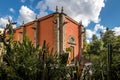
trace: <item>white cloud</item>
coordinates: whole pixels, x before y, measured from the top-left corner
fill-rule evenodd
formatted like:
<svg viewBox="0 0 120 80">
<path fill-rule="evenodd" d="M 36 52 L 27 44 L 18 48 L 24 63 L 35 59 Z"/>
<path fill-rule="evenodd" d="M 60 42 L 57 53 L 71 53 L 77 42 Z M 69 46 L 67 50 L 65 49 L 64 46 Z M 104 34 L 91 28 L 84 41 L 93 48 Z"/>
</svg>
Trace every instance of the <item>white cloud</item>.
<svg viewBox="0 0 120 80">
<path fill-rule="evenodd" d="M 41 11 L 38 15 L 38 17 L 42 17 L 46 15 L 48 15 L 48 13 L 43 11 Z"/>
<path fill-rule="evenodd" d="M 87 43 L 90 43 L 92 38 L 93 34 L 95 34 L 94 31 L 90 30 L 91 29 L 86 29 L 86 39 Z"/>
<path fill-rule="evenodd" d="M 0 27 L 3 27 L 1 28 L 5 27 L 8 22 L 8 20 L 4 18 L 0 18 Z"/>
<path fill-rule="evenodd" d="M 42 1 L 38 2 L 38 3 L 36 7 L 36 9 L 39 9 L 39 12 L 38 17 L 42 17 L 48 14 L 46 11 L 47 7 L 43 1 Z"/>
<path fill-rule="evenodd" d="M 100 38 L 100 32 L 104 32 L 102 33 L 106 32 L 106 27 L 102 26 L 104 25 L 96 24 L 93 30 L 87 29 L 86 32 L 87 42 L 90 42 L 90 38 L 91 40 L 94 33 L 98 38 L 99 40 Z"/>
<path fill-rule="evenodd" d="M 25 23 L 31 21 L 33 21 L 34 20 L 36 15 L 35 12 L 30 9 L 26 6 L 21 6 L 21 9 L 19 10 L 20 16 L 19 14 L 18 21 L 17 20 L 18 24 L 21 24 L 24 20 Z"/>
<path fill-rule="evenodd" d="M 87 39 L 87 41 L 86 39 L 87 43 L 90 43 L 90 40 Z"/>
<path fill-rule="evenodd" d="M 87 29 L 86 32 L 86 39 L 87 43 L 90 43 L 92 39 L 92 36 L 95 34 L 98 38 L 99 36 L 100 35 L 94 32 L 96 31 L 88 29 Z"/>
<path fill-rule="evenodd" d="M 106 31 L 106 27 L 102 26 L 104 25 L 96 24 L 94 28 L 94 32 L 96 33 L 99 29 L 101 32 L 105 32 Z"/>
<path fill-rule="evenodd" d="M 86 30 L 86 35 L 87 39 L 91 39 L 93 35 L 94 33 L 95 35 L 95 32 L 89 29 Z"/>
<path fill-rule="evenodd" d="M 120 27 L 114 27 L 112 30 L 114 31 L 116 36 L 120 35 Z"/>
<path fill-rule="evenodd" d="M 86 30 L 86 34 L 87 42 L 89 43 L 92 38 L 93 34 L 95 34 L 98 38 L 99 39 L 100 39 L 100 35 L 99 31 L 103 32 L 104 34 L 106 31 L 106 27 L 102 25 L 98 24 L 96 24 L 93 30 L 88 29 Z M 116 36 L 120 35 L 120 25 L 119 27 L 115 27 L 111 30 L 114 31 L 115 35 Z"/>
<path fill-rule="evenodd" d="M 57 6 L 62 7 L 63 5 L 64 9 L 65 13 L 66 13 L 71 17 L 77 21 L 78 21 L 78 22 L 82 20 L 84 26 L 86 26 L 92 21 L 96 23 L 98 23 L 100 21 L 99 14 L 100 16 L 100 12 L 105 5 L 104 2 L 104 0 L 58 0 L 60 1 L 56 0 L 42 0 L 41 2 L 40 0 L 36 7 L 36 9 L 40 9 L 40 11 L 46 11 L 44 10 L 48 9 L 52 11 L 55 11 L 55 7 Z"/>
<path fill-rule="evenodd" d="M 40 9 L 41 11 L 45 11 L 47 8 L 46 4 L 42 1 L 39 1 L 36 7 L 36 9 Z"/>
<path fill-rule="evenodd" d="M 8 25 L 8 19 L 10 19 L 12 21 L 13 20 L 11 16 L 4 16 L 6 17 L 1 17 L 0 20 L 0 28 L 5 28 L 6 26 L 7 23 Z M 17 25 L 13 25 L 13 28 L 17 27 L 15 26 Z"/>
<path fill-rule="evenodd" d="M 13 13 L 16 11 L 12 8 L 10 8 L 9 11 Z"/>
<path fill-rule="evenodd" d="M 0 20 L 0 27 L 3 28 L 7 25 L 5 24 L 8 24 L 8 19 L 12 20 L 12 17 L 10 16 L 4 16 L 6 17 L 1 17 Z"/>
</svg>

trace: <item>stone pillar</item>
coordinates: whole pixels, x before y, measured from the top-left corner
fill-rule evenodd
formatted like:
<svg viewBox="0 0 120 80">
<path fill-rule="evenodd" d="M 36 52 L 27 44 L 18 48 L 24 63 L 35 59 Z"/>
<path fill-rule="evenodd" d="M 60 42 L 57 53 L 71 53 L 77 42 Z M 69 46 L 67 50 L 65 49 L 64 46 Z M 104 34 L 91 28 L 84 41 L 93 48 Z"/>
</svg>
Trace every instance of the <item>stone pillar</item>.
<svg viewBox="0 0 120 80">
<path fill-rule="evenodd" d="M 26 31 L 25 33 L 25 27 L 24 22 L 23 20 L 22 29 L 22 40 L 24 40 L 25 35 Z"/>
<path fill-rule="evenodd" d="M 79 48 L 80 51 L 79 56 L 79 60 L 84 60 L 83 57 L 84 59 L 83 52 L 83 43 L 84 33 L 84 29 L 81 21 L 79 24 L 79 44 L 80 50 Z M 83 62 L 80 63 L 83 65 Z"/>
<path fill-rule="evenodd" d="M 81 48 L 81 42 L 82 44 L 81 39 L 81 24 L 79 24 L 78 27 L 78 41 L 79 45 L 78 43 L 79 50 L 78 55 L 78 61 L 80 61 L 81 55 L 81 51 L 82 53 Z"/>
<path fill-rule="evenodd" d="M 38 23 L 39 25 L 39 20 L 37 19 L 37 15 L 36 18 L 34 22 L 35 26 L 34 28 L 35 30 L 35 38 L 34 36 L 35 40 L 35 45 L 38 45 L 39 41 L 39 27 Z"/>
<path fill-rule="evenodd" d="M 59 55 L 60 50 L 59 45 L 59 16 L 58 7 L 56 5 L 56 13 L 54 15 L 55 20 L 53 22 L 55 26 L 54 27 L 54 35 L 55 33 L 54 39 L 54 43 L 55 41 L 54 45 L 54 49 Z"/>
<path fill-rule="evenodd" d="M 60 53 L 63 53 L 65 49 L 65 45 L 66 47 L 65 42 L 65 23 L 66 25 L 65 18 L 66 14 L 63 13 L 63 8 L 62 6 L 61 12 L 59 18 L 59 22 L 60 20 L 59 25 L 60 25 L 59 32 L 59 41 Z"/>
</svg>

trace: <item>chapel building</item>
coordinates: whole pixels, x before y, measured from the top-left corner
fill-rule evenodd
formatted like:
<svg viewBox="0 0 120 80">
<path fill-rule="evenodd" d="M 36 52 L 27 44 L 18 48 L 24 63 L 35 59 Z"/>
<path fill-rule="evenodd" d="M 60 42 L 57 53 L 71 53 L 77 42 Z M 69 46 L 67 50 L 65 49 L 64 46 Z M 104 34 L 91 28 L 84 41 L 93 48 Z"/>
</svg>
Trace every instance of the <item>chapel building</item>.
<svg viewBox="0 0 120 80">
<path fill-rule="evenodd" d="M 36 18 L 35 20 L 22 25 L 16 28 L 15 27 L 14 40 L 18 41 L 23 40 L 23 37 L 24 39 L 25 35 L 27 35 L 33 44 L 42 46 L 42 45 L 45 39 L 50 49 L 51 50 L 52 50 L 58 54 L 61 54 L 68 51 L 65 50 L 69 49 L 68 50 L 70 49 L 69 58 L 71 62 L 74 62 L 75 60 L 79 60 L 81 59 L 82 49 L 82 24 L 77 22 L 68 16 L 63 12 L 63 8 L 62 7 L 61 12 L 58 12 L 57 6 L 56 8 L 56 12 L 53 13 L 46 16 L 40 18 Z"/>
</svg>

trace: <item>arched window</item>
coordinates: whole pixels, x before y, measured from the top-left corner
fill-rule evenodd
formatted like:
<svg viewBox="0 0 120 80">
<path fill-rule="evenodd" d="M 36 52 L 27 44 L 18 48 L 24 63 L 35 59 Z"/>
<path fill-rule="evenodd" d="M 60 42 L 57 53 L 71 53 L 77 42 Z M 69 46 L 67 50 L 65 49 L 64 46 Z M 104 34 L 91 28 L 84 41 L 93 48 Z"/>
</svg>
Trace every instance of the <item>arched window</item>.
<svg viewBox="0 0 120 80">
<path fill-rule="evenodd" d="M 75 39 L 72 35 L 71 37 L 70 35 L 68 43 L 73 44 L 77 43 L 75 41 Z"/>
</svg>

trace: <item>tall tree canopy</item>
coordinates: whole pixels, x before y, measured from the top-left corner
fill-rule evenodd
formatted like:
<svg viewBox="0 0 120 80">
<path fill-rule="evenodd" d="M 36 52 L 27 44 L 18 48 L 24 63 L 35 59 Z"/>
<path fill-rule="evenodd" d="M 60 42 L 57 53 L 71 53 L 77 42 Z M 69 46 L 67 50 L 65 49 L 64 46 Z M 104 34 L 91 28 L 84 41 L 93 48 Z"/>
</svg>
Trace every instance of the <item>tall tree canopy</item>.
<svg viewBox="0 0 120 80">
<path fill-rule="evenodd" d="M 107 30 L 103 35 L 102 39 L 104 43 L 104 46 L 107 46 L 108 43 L 111 43 L 111 45 L 114 41 L 115 43 L 115 38 L 114 31 L 110 30 Z"/>
</svg>

